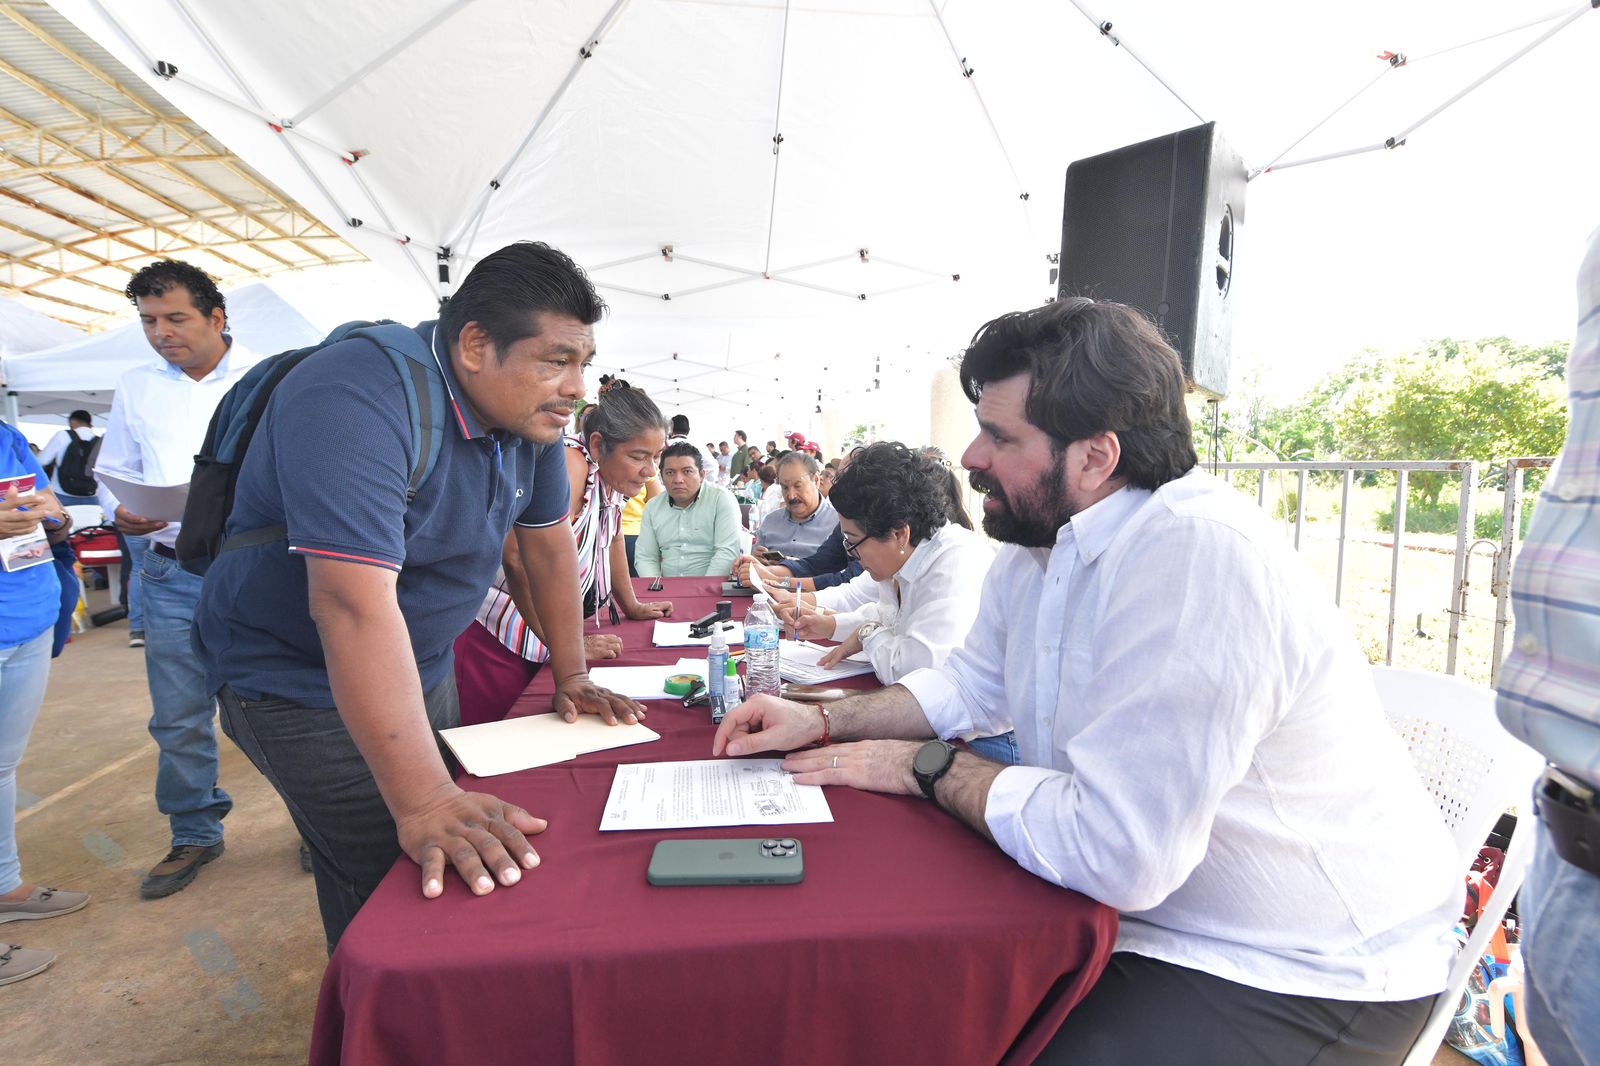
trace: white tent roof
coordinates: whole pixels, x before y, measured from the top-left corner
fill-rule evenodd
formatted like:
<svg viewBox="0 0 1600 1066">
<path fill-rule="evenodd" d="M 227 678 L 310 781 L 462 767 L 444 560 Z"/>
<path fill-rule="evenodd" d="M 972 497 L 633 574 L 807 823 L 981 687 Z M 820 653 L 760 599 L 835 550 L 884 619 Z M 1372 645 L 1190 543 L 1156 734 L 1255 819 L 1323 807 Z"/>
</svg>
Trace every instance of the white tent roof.
<svg viewBox="0 0 1600 1066">
<path fill-rule="evenodd" d="M 9 357 L 61 344 L 81 335 L 77 329 L 24 306 L 13 299 L 0 297 L 0 358 Z"/>
<path fill-rule="evenodd" d="M 1068 161 L 1214 117 L 1251 164 L 1265 164 L 1358 87 L 1387 71 L 1386 80 L 1297 147 L 1292 156 L 1377 144 L 1428 112 L 1505 56 L 1556 24 L 1491 0 L 1464 0 L 1442 22 L 1437 5 L 1360 0 L 1320 13 L 1269 1 L 1104 0 L 1095 13 L 1045 0 L 545 0 L 398 0 L 378 6 L 287 0 L 251 5 L 148 4 L 116 23 L 99 0 L 51 0 L 57 8 L 330 226 L 414 286 L 436 292 L 440 259 L 458 279 L 477 256 L 515 239 L 546 239 L 586 265 L 614 309 L 602 339 L 602 363 L 652 390 L 665 404 L 728 415 L 747 402 L 795 414 L 885 382 L 885 363 L 921 381 L 992 313 L 1040 303 L 1048 294 L 1046 256 L 1058 250 L 1062 177 Z M 1398 154 L 1369 157 L 1364 173 L 1399 179 L 1426 212 L 1428 187 L 1482 148 L 1484 121 L 1503 139 L 1537 120 L 1488 110 L 1486 89 L 1412 139 L 1436 161 L 1430 174 L 1406 176 Z M 1373 58 L 1378 49 L 1452 45 L 1497 32 L 1526 21 L 1515 33 L 1399 68 Z M 1600 19 L 1588 19 L 1577 42 L 1562 39 L 1539 54 L 1548 62 L 1572 64 L 1591 56 Z M 1341 227 L 1345 257 L 1372 262 L 1359 219 Z M 1352 169 L 1326 185 L 1312 181 L 1323 215 Z M 1242 301 L 1253 272 L 1248 224 L 1240 251 Z M 1193 112 L 1133 60 L 1134 51 L 1193 104 Z M 1544 142 L 1545 159 L 1571 145 Z"/>
<path fill-rule="evenodd" d="M 0 374 L 7 391 L 16 393 L 21 417 L 38 421 L 44 416 L 61 416 L 80 407 L 96 414 L 109 411 L 115 385 L 122 374 L 133 367 L 157 359 L 138 322 L 32 353 L 5 358 Z M 258 358 L 314 343 L 324 335 L 266 283 L 255 283 L 226 294 L 230 335 Z"/>
</svg>

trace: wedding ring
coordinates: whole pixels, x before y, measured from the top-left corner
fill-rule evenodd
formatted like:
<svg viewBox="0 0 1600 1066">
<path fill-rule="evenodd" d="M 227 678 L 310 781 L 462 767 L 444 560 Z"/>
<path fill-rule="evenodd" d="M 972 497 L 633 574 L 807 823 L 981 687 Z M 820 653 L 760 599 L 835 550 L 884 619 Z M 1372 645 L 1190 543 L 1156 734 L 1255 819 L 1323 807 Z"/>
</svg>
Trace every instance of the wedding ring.
<svg viewBox="0 0 1600 1066">
<path fill-rule="evenodd" d="M 839 764 L 839 758 L 836 754 L 832 758 L 832 768 L 837 769 Z"/>
</svg>

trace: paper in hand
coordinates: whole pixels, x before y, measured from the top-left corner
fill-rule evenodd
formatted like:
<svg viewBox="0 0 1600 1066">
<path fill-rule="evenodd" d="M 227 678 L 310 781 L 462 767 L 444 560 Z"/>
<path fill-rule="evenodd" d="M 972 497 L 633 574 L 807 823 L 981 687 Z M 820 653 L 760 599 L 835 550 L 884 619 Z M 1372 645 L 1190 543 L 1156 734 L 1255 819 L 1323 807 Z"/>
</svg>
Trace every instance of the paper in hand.
<svg viewBox="0 0 1600 1066">
<path fill-rule="evenodd" d="M 95 477 L 106 486 L 121 505 L 131 514 L 154 521 L 178 522 L 182 520 L 189 487 L 187 482 L 168 486 L 149 485 L 96 468 Z"/>
</svg>

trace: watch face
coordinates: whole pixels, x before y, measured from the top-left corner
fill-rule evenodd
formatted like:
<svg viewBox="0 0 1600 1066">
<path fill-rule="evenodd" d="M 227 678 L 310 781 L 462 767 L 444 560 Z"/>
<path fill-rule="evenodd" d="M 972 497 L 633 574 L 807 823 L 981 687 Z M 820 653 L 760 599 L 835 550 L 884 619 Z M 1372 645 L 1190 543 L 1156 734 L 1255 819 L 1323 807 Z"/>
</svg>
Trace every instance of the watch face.
<svg viewBox="0 0 1600 1066">
<path fill-rule="evenodd" d="M 953 747 L 941 741 L 931 741 L 919 748 L 913 762 L 913 771 L 918 774 L 929 775 L 937 773 L 944 769 L 953 754 Z"/>
</svg>

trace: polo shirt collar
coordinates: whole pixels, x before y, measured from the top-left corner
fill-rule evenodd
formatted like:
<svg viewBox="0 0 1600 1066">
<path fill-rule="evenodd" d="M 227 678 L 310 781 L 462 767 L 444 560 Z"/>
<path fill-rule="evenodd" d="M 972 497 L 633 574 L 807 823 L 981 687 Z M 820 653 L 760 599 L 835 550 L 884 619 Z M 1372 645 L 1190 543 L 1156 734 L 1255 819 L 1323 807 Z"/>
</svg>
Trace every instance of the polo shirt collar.
<svg viewBox="0 0 1600 1066">
<path fill-rule="evenodd" d="M 456 424 L 463 438 L 470 439 L 488 436 L 467 408 L 458 399 L 460 389 L 447 348 L 440 337 L 436 320 L 423 323 L 417 327 L 419 333 L 425 338 L 440 370 Z"/>
<path fill-rule="evenodd" d="M 1129 519 L 1151 496 L 1150 491 L 1126 485 L 1120 489 L 1075 515 L 1058 533 L 1057 546 L 1063 545 L 1069 536 L 1075 544 L 1081 563 L 1090 564 L 1111 545 Z"/>
</svg>

